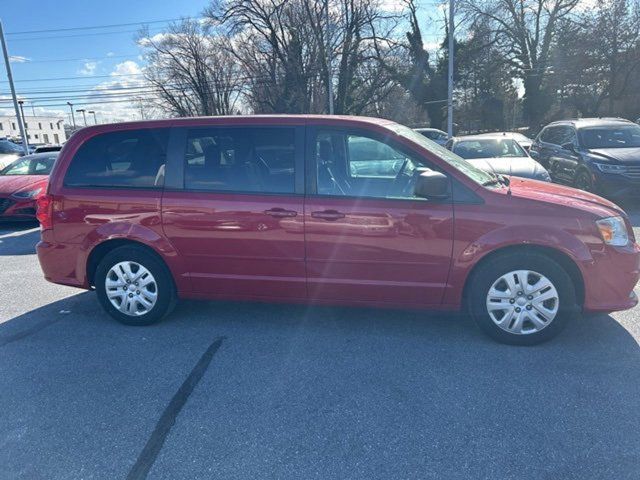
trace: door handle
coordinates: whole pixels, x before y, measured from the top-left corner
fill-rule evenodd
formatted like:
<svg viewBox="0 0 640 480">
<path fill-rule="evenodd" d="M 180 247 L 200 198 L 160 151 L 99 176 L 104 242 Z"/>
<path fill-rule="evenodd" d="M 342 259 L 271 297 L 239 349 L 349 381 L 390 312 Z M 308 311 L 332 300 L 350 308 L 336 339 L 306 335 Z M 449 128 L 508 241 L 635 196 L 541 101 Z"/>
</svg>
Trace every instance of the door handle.
<svg viewBox="0 0 640 480">
<path fill-rule="evenodd" d="M 282 218 L 293 217 L 297 216 L 297 212 L 292 210 L 287 210 L 283 208 L 276 207 L 268 210 L 264 210 L 264 214 L 269 215 L 273 217 Z"/>
<path fill-rule="evenodd" d="M 311 215 L 312 218 L 325 219 L 323 220 L 334 221 L 340 219 L 345 218 L 346 215 L 336 210 L 327 210 L 321 211 L 312 212 Z"/>
</svg>

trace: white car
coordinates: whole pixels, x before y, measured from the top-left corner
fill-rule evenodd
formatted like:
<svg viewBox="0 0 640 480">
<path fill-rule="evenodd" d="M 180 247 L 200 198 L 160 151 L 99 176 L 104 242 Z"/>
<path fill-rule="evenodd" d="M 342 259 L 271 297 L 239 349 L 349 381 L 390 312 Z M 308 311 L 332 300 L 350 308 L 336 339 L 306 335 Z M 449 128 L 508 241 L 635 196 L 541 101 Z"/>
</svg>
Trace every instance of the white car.
<svg viewBox="0 0 640 480">
<path fill-rule="evenodd" d="M 24 154 L 23 149 L 19 146 L 10 141 L 5 139 L 0 139 L 0 171 L 18 158 Z"/>
<path fill-rule="evenodd" d="M 438 129 L 432 128 L 416 128 L 415 131 L 430 139 L 442 146 L 444 146 L 449 138 L 446 132 Z"/>
</svg>

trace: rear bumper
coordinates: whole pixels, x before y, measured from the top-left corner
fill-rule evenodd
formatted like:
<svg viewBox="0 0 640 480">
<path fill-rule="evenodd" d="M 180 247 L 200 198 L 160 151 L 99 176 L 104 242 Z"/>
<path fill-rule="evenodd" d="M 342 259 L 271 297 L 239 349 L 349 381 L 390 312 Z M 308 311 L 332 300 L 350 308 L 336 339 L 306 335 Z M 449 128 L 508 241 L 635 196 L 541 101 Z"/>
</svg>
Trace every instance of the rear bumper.
<svg viewBox="0 0 640 480">
<path fill-rule="evenodd" d="M 602 251 L 594 253 L 594 261 L 584 273 L 585 291 L 585 299 L 584 308 L 585 312 L 608 312 L 626 310 L 634 307 L 638 302 L 638 297 L 633 290 L 640 279 L 640 246 L 634 243 L 625 247 L 607 247 Z"/>
<path fill-rule="evenodd" d="M 78 245 L 68 245 L 56 244 L 42 240 L 36 246 L 37 255 L 46 280 L 51 282 L 80 288 L 89 289 L 84 270 L 78 267 L 79 258 Z"/>
</svg>

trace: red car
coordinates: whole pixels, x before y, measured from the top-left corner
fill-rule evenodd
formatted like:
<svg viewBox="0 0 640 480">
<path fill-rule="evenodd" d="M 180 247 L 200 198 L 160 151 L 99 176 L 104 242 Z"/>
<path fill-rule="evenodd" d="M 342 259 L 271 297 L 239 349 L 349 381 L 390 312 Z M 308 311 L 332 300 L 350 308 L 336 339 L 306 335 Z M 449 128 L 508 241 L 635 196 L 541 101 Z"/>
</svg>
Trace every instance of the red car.
<svg viewBox="0 0 640 480">
<path fill-rule="evenodd" d="M 529 345 L 551 338 L 578 312 L 608 312 L 632 308 L 638 302 L 633 290 L 640 276 L 640 252 L 626 214 L 616 205 L 597 196 L 570 188 L 514 177 L 510 180 L 478 169 L 409 128 L 381 119 L 331 116 L 240 116 L 138 122 L 85 128 L 69 139 L 53 170 L 46 195 L 37 202 L 43 237 L 36 248 L 46 278 L 52 282 L 95 290 L 104 309 L 124 324 L 148 325 L 166 316 L 179 298 L 227 299 L 455 310 L 467 309 L 484 331 L 500 342 Z"/>
<path fill-rule="evenodd" d="M 40 196 L 45 194 L 49 175 L 57 157 L 58 152 L 29 155 L 19 158 L 0 171 L 0 220 L 36 220 L 36 199 Z"/>
</svg>

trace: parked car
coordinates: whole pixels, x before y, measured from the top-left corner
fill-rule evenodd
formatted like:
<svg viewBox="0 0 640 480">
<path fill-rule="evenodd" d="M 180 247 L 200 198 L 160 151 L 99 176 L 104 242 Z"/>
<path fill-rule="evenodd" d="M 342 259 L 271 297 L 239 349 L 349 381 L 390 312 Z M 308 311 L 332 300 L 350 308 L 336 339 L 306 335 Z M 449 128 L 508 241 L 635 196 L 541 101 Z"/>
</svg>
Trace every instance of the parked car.
<svg viewBox="0 0 640 480">
<path fill-rule="evenodd" d="M 533 143 L 532 139 L 519 132 L 496 132 L 492 133 L 477 134 L 481 136 L 493 137 L 496 135 L 500 135 L 504 138 L 510 138 L 514 140 L 527 152 L 529 152 L 530 148 Z"/>
<path fill-rule="evenodd" d="M 570 185 L 583 190 L 600 194 L 610 198 L 619 199 L 636 196 L 640 193 L 640 127 L 634 123 L 623 119 L 589 118 L 554 122 L 545 127 L 537 137 L 531 150 L 531 155 L 547 168 L 554 182 Z"/>
<path fill-rule="evenodd" d="M 501 134 L 485 134 L 469 136 L 457 137 L 450 139 L 446 146 L 450 150 L 478 168 L 491 173 L 510 176 L 511 175 L 543 181 L 551 181 L 549 174 L 544 167 L 530 157 L 524 149 L 514 139 L 506 137 Z"/>
<path fill-rule="evenodd" d="M 5 139 L 0 139 L 0 169 L 2 169 L 24 154 L 22 147 L 17 145 L 9 140 Z"/>
<path fill-rule="evenodd" d="M 440 145 L 444 146 L 449 138 L 448 134 L 441 130 L 433 128 L 416 128 L 415 131 L 432 140 Z"/>
<path fill-rule="evenodd" d="M 0 220 L 36 220 L 36 199 L 45 193 L 49 175 L 58 153 L 43 153 L 25 156 L 18 159 L 0 171 Z"/>
<path fill-rule="evenodd" d="M 508 185 L 500 177 L 482 170 L 408 128 L 386 120 L 354 117 L 276 115 L 255 117 L 220 117 L 164 120 L 86 127 L 69 139 L 53 169 L 46 194 L 37 200 L 42 233 L 36 249 L 46 280 L 94 290 L 107 313 L 127 325 L 149 325 L 168 315 L 178 298 L 196 298 L 302 302 L 469 311 L 483 330 L 502 343 L 533 344 L 553 337 L 577 312 L 607 312 L 632 308 L 637 302 L 634 288 L 640 276 L 640 252 L 626 214 L 614 204 L 595 195 L 562 186 L 515 177 Z M 221 225 L 256 225 L 268 221 L 269 228 L 214 228 Z M 366 152 L 373 152 L 374 168 L 365 168 Z"/>
</svg>

